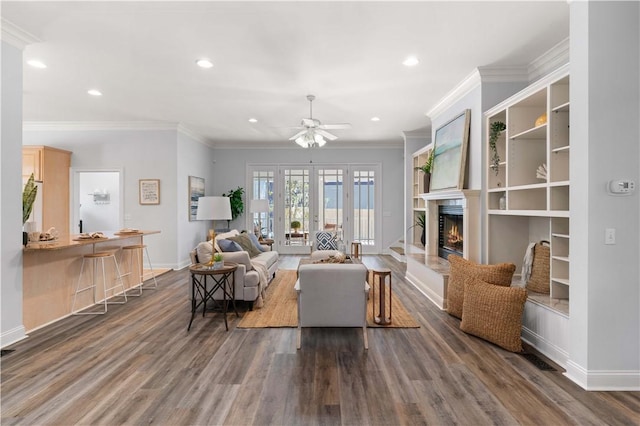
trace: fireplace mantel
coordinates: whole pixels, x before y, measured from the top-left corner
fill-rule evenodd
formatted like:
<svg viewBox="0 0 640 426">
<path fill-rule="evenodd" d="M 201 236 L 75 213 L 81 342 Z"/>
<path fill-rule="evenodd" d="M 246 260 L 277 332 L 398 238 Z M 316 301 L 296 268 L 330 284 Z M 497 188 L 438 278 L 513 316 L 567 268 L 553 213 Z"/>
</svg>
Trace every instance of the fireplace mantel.
<svg viewBox="0 0 640 426">
<path fill-rule="evenodd" d="M 481 261 L 480 244 L 480 190 L 473 190 L 465 189 L 463 190 L 440 191 L 421 194 L 420 195 L 426 202 L 426 209 L 427 221 L 425 254 L 428 256 L 437 256 L 438 252 L 438 206 L 445 204 L 457 204 L 462 206 L 464 215 L 463 222 L 463 233 L 465 240 L 463 257 L 478 263 Z"/>
</svg>

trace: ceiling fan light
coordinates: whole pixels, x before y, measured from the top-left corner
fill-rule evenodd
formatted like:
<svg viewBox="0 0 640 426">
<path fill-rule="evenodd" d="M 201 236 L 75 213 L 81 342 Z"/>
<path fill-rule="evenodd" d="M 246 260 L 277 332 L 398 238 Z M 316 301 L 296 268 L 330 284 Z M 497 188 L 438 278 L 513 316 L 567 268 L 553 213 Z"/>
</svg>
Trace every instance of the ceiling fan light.
<svg viewBox="0 0 640 426">
<path fill-rule="evenodd" d="M 322 147 L 326 144 L 326 140 L 325 139 L 321 137 L 320 140 L 316 140 L 317 147 Z"/>
<path fill-rule="evenodd" d="M 323 136 L 319 134 L 315 134 L 314 137 L 314 141 L 319 144 L 322 143 L 322 144 L 326 143 L 326 142 L 323 137 Z"/>
<path fill-rule="evenodd" d="M 307 148 L 308 146 L 307 142 L 303 136 L 301 136 L 295 139 L 295 143 L 304 148 Z"/>
</svg>

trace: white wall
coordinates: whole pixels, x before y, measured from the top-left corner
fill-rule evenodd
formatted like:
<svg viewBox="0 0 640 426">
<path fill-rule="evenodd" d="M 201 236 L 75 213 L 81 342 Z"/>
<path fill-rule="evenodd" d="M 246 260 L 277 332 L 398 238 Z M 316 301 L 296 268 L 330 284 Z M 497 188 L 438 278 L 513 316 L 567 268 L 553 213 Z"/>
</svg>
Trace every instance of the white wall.
<svg viewBox="0 0 640 426">
<path fill-rule="evenodd" d="M 176 206 L 180 204 L 177 195 L 176 170 L 177 130 L 89 130 L 65 131 L 25 130 L 23 137 L 23 145 L 46 145 L 72 151 L 71 166 L 86 169 L 123 169 L 125 227 L 149 230 L 160 230 L 161 234 L 151 235 L 145 238 L 153 264 L 161 268 L 175 268 L 182 257 L 177 251 Z M 160 179 L 160 205 L 139 205 L 138 183 L 139 179 Z M 187 208 L 185 199 L 183 205 Z"/>
<path fill-rule="evenodd" d="M 615 197 L 606 193 L 605 186 L 610 179 L 628 178 L 639 182 L 640 158 L 640 80 L 640 2 L 571 2 L 571 9 L 571 219 L 571 242 L 570 356 L 567 375 L 587 389 L 640 388 L 640 239 L 640 206 L 638 190 L 630 197 Z M 616 245 L 604 245 L 605 228 L 616 228 L 617 240 Z"/>
<path fill-rule="evenodd" d="M 22 130 L 22 51 L 3 41 L 1 45 L 1 125 L 0 158 L 2 166 L 0 172 L 1 199 L 0 204 L 0 261 L 1 323 L 0 346 L 4 347 L 25 337 L 25 331 L 22 322 L 22 220 L 21 186 Z"/>
<path fill-rule="evenodd" d="M 330 144 L 339 144 L 339 141 L 330 142 L 323 148 L 310 150 L 298 147 L 292 142 L 290 148 L 264 149 L 214 149 L 215 164 L 213 166 L 215 179 L 214 186 L 214 195 L 219 195 L 239 186 L 246 189 L 246 181 L 245 177 L 248 163 L 261 164 L 289 164 L 293 163 L 306 164 L 311 161 L 315 164 L 330 163 L 382 163 L 382 189 L 383 211 L 390 213 L 382 218 L 382 247 L 385 248 L 403 235 L 404 213 L 404 170 L 403 147 L 391 148 L 368 148 L 362 149 L 332 148 Z M 243 230 L 246 222 L 244 215 L 231 223 L 231 227 L 237 227 Z"/>
</svg>

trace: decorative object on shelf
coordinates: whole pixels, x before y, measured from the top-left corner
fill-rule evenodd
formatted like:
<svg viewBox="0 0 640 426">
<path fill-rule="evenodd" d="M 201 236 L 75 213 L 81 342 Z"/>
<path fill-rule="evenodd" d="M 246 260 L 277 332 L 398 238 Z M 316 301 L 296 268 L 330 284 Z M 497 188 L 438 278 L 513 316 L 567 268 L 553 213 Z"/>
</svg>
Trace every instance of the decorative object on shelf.
<svg viewBox="0 0 640 426">
<path fill-rule="evenodd" d="M 422 229 L 421 236 L 421 242 L 423 246 L 426 246 L 426 216 L 424 213 L 420 213 L 416 218 L 416 223 L 410 227 L 408 228 L 410 229 L 414 227 L 418 227 Z"/>
<path fill-rule="evenodd" d="M 36 230 L 31 228 L 38 225 L 36 225 L 35 222 L 30 222 L 34 225 L 27 226 L 27 222 L 32 213 L 33 207 L 37 193 L 37 187 L 35 184 L 35 180 L 33 172 L 27 181 L 24 188 L 22 197 L 23 201 L 23 246 L 27 244 L 29 239 L 28 234 L 29 232 L 33 232 Z"/>
<path fill-rule="evenodd" d="M 550 242 L 543 240 L 539 242 L 530 244 L 527 249 L 524 256 L 521 277 L 522 281 L 526 283 L 526 288 L 531 291 L 546 294 L 550 293 Z"/>
<path fill-rule="evenodd" d="M 230 226 L 230 220 L 234 220 L 241 215 L 244 211 L 244 203 L 242 198 L 244 193 L 244 188 L 238 187 L 234 190 L 230 190 L 226 193 L 221 195 L 230 198 L 231 214 L 231 218 L 228 222 L 227 228 L 231 227 Z"/>
<path fill-rule="evenodd" d="M 543 164 L 538 167 L 536 171 L 536 178 L 541 179 L 547 180 L 547 165 L 543 163 Z"/>
<path fill-rule="evenodd" d="M 500 158 L 497 149 L 496 143 L 502 131 L 506 130 L 506 125 L 500 121 L 496 121 L 491 123 L 489 135 L 489 144 L 491 151 L 492 155 L 490 167 L 495 173 L 497 175 L 499 171 Z"/>
<path fill-rule="evenodd" d="M 424 173 L 423 178 L 423 192 L 428 194 L 430 183 L 431 174 L 433 163 L 435 149 L 434 151 L 433 149 L 428 152 L 426 162 L 421 166 L 415 168 Z"/>
<path fill-rule="evenodd" d="M 193 176 L 189 176 L 189 221 L 197 220 L 198 204 L 200 198 L 204 197 L 205 191 L 205 182 L 204 178 L 197 177 Z"/>
<path fill-rule="evenodd" d="M 536 119 L 534 124 L 535 126 L 536 127 L 541 126 L 547 123 L 547 116 L 546 112 L 545 112 Z"/>
<path fill-rule="evenodd" d="M 292 221 L 290 225 L 293 230 L 297 233 L 301 226 L 301 224 L 299 221 L 295 220 L 293 221 Z"/>
<path fill-rule="evenodd" d="M 503 193 L 500 198 L 499 201 L 499 209 L 502 210 L 506 210 L 506 193 Z"/>
<path fill-rule="evenodd" d="M 156 205 L 160 204 L 160 179 L 139 179 L 139 204 L 144 205 Z"/>
<path fill-rule="evenodd" d="M 434 155 L 430 185 L 430 190 L 459 190 L 463 189 L 465 174 L 468 141 L 469 137 L 470 120 L 471 110 L 467 109 L 461 114 L 457 116 L 436 130 L 435 134 L 434 149 Z"/>
</svg>

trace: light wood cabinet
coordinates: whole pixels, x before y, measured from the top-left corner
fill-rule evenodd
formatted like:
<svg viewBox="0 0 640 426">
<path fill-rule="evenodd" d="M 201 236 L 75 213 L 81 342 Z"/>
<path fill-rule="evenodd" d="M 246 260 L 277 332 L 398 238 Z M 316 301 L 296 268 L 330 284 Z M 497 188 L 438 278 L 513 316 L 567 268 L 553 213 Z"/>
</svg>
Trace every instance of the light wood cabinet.
<svg viewBox="0 0 640 426">
<path fill-rule="evenodd" d="M 556 303 L 560 300 L 568 301 L 570 290 L 569 263 L 570 215 L 569 195 L 570 191 L 569 170 L 569 118 L 570 110 L 568 65 L 529 86 L 485 113 L 488 140 L 492 123 L 501 122 L 507 126 L 495 143 L 500 160 L 497 165 L 490 163 L 493 155 L 487 142 L 486 169 L 487 195 L 487 250 L 489 263 L 510 262 L 515 263 L 520 271 L 527 244 L 545 239 L 551 244 L 550 305 L 568 315 L 568 303 Z M 547 168 L 546 177 L 537 176 L 537 170 L 543 165 Z M 547 118 L 546 122 L 537 122 L 545 113 Z"/>
<path fill-rule="evenodd" d="M 70 185 L 69 177 L 72 152 L 45 146 L 24 146 L 23 151 L 23 166 L 22 173 L 24 181 L 33 173 L 36 181 L 42 182 L 42 194 L 40 198 L 42 202 L 42 224 L 38 224 L 43 232 L 54 226 L 61 235 L 69 235 L 70 213 L 69 209 L 70 199 L 69 191 Z"/>
</svg>

